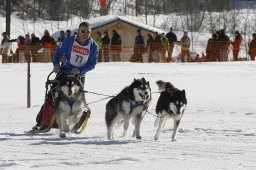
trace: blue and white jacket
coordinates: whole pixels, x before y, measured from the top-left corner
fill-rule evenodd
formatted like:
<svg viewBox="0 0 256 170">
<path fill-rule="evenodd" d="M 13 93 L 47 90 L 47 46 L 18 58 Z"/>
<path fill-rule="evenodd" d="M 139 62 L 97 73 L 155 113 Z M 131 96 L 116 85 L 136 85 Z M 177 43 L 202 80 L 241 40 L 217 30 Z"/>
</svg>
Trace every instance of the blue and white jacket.
<svg viewBox="0 0 256 170">
<path fill-rule="evenodd" d="M 58 65 L 60 64 L 60 60 L 64 55 L 64 59 L 62 62 L 62 70 L 65 74 L 69 75 L 72 73 L 70 73 L 73 68 L 79 68 L 80 70 L 80 76 L 84 76 L 87 72 L 95 68 L 96 62 L 97 64 L 97 59 L 99 51 L 97 43 L 91 38 L 90 38 L 85 42 L 86 43 L 81 45 L 76 41 L 77 37 L 76 35 L 69 37 L 65 38 L 62 44 L 57 50 L 54 56 L 53 61 L 53 66 Z M 75 62 L 80 61 L 78 64 Z"/>
</svg>

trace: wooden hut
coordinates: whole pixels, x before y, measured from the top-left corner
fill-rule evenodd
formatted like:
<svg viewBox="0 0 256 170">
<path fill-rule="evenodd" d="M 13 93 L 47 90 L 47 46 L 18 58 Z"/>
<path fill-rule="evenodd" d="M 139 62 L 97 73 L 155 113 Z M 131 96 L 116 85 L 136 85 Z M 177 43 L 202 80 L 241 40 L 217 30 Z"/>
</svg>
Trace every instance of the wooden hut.
<svg viewBox="0 0 256 170">
<path fill-rule="evenodd" d="M 86 21 L 89 22 L 92 26 L 92 32 L 91 36 L 94 40 L 97 35 L 97 32 L 101 32 L 103 34 L 106 30 L 107 32 L 108 30 L 110 39 L 111 39 L 112 35 L 112 30 L 116 30 L 120 35 L 122 40 L 122 44 L 121 61 L 129 61 L 130 58 L 133 54 L 133 50 L 135 39 L 137 35 L 137 30 L 140 29 L 146 44 L 147 38 L 147 34 L 149 33 L 153 34 L 155 32 L 161 33 L 164 32 L 164 31 L 148 25 L 144 24 L 145 23 L 135 21 L 124 16 L 120 16 L 106 15 L 108 16 L 103 16 L 92 18 Z M 78 24 L 71 27 L 67 28 L 70 29 L 72 34 L 73 34 L 78 31 L 77 30 L 79 26 L 79 24 Z M 52 36 L 56 39 L 59 36 L 59 32 L 55 32 Z M 110 59 L 111 57 L 111 50 L 110 52 Z M 145 60 L 147 60 L 147 57 L 145 57 Z"/>
</svg>

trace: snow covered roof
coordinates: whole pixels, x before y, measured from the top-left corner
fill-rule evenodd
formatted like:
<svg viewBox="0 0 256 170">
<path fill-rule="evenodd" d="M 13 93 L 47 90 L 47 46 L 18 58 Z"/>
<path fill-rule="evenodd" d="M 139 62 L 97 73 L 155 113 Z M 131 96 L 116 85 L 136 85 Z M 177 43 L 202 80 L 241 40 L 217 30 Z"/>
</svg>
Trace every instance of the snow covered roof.
<svg viewBox="0 0 256 170">
<path fill-rule="evenodd" d="M 126 23 L 130 24 L 134 26 L 140 27 L 142 29 L 153 32 L 165 32 L 164 30 L 156 28 L 152 26 L 147 25 L 141 22 L 137 21 L 133 18 L 133 19 L 127 16 L 121 16 L 109 15 L 105 15 L 107 16 L 94 17 L 87 20 L 86 21 L 90 23 L 92 27 L 92 29 L 95 29 L 111 23 L 118 21 L 122 21 Z M 79 26 L 79 24 L 76 24 L 69 27 L 67 28 L 69 29 L 73 32 L 72 33 L 76 31 Z M 53 34 L 53 36 L 56 40 L 59 35 L 59 31 Z"/>
<path fill-rule="evenodd" d="M 152 32 L 164 32 L 163 30 L 156 28 L 152 26 L 147 25 L 141 22 L 135 20 L 126 16 L 118 16 L 112 15 L 108 15 L 106 16 L 102 16 L 94 18 L 89 19 L 88 22 L 92 24 L 92 28 L 95 29 L 99 27 L 103 26 L 116 21 L 122 21 L 127 23 L 141 28 Z"/>
</svg>

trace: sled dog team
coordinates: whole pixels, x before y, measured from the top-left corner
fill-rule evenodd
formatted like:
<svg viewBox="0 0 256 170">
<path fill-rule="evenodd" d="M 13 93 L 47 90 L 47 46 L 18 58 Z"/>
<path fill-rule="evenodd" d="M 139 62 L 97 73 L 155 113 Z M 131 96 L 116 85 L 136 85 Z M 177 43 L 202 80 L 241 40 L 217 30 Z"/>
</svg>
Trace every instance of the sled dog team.
<svg viewBox="0 0 256 170">
<path fill-rule="evenodd" d="M 134 126 L 133 136 L 141 140 L 140 129 L 141 123 L 145 112 L 148 108 L 152 98 L 151 94 L 151 90 L 149 82 L 145 80 L 145 77 L 140 79 L 136 79 L 128 86 L 110 100 L 106 105 L 105 119 L 107 127 L 107 137 L 110 141 L 114 139 L 114 130 L 123 125 L 124 132 L 122 136 L 126 136 L 130 121 Z M 83 110 L 89 110 L 86 104 L 85 95 L 83 89 L 83 85 L 72 76 L 68 76 L 60 82 L 59 92 L 57 92 L 55 105 L 56 121 L 59 126 L 60 132 L 60 137 L 65 137 L 67 132 L 76 132 L 81 125 L 80 119 L 83 114 L 87 112 Z M 169 82 L 159 81 L 156 82 L 161 93 L 156 106 L 156 119 L 154 125 L 157 129 L 154 139 L 159 140 L 160 131 L 164 127 L 166 120 L 172 118 L 174 121 L 172 141 L 176 141 L 176 133 L 179 125 L 187 104 L 185 90 L 180 90 L 176 88 Z"/>
</svg>

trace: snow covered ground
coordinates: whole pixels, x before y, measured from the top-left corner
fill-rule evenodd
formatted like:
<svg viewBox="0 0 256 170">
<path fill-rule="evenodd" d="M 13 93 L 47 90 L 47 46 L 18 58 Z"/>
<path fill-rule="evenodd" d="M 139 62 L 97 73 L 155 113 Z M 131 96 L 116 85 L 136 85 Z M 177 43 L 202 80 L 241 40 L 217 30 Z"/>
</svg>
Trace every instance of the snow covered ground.
<svg viewBox="0 0 256 170">
<path fill-rule="evenodd" d="M 24 133 L 35 124 L 35 118 L 44 99 L 44 84 L 47 76 L 52 69 L 52 64 L 31 63 L 31 86 L 32 108 L 26 108 L 26 74 L 27 64 L 0 64 L 1 85 L 0 92 L 1 96 L 0 103 L 0 169 L 26 169 L 30 168 L 39 169 L 119 169 L 168 169 L 181 170 L 194 169 L 198 170 L 223 169 L 233 170 L 238 169 L 245 169 L 252 170 L 256 168 L 256 62 L 194 63 L 149 63 L 120 63 L 99 63 L 95 69 L 86 75 L 86 90 L 94 92 L 112 95 L 116 94 L 132 82 L 134 78 L 144 77 L 151 83 L 152 93 L 157 91 L 156 80 L 171 81 L 176 87 L 187 90 L 188 105 L 178 131 L 176 142 L 171 142 L 172 122 L 168 121 L 160 136 L 159 142 L 153 139 L 156 130 L 153 125 L 155 119 L 152 115 L 146 114 L 142 123 L 141 132 L 142 140 L 137 140 L 131 137 L 133 127 L 131 123 L 127 138 L 121 138 L 121 129 L 116 131 L 116 138 L 112 141 L 107 140 L 104 116 L 106 100 L 91 104 L 92 114 L 84 133 L 80 135 L 68 134 L 67 138 L 61 140 L 58 135 L 58 130 L 54 129 L 46 134 L 36 135 L 31 135 Z M 88 103 L 95 101 L 104 97 L 86 93 Z M 154 113 L 155 105 L 159 95 L 155 93 L 149 110 Z"/>
</svg>

